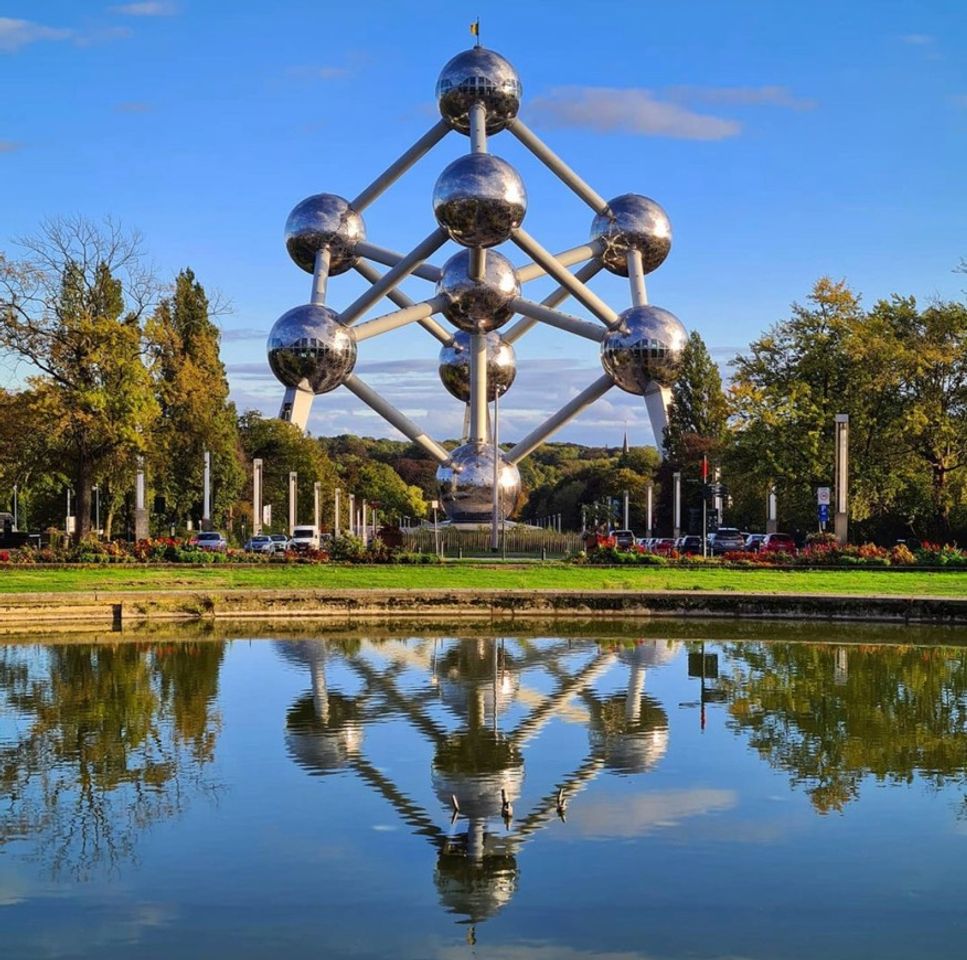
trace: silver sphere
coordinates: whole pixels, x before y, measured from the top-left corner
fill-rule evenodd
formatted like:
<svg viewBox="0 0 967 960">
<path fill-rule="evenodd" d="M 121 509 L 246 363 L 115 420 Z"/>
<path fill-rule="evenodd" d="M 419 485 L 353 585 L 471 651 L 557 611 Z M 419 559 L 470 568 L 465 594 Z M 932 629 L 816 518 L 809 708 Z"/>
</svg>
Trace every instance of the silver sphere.
<svg viewBox="0 0 967 960">
<path fill-rule="evenodd" d="M 595 216 L 591 230 L 591 241 L 602 239 L 606 246 L 601 258 L 609 272 L 628 277 L 627 253 L 629 249 L 641 250 L 644 272 L 648 273 L 660 266 L 670 251 L 672 236 L 670 220 L 662 207 L 655 201 L 643 196 L 634 194 L 624 194 L 610 201 L 606 212 Z"/>
<path fill-rule="evenodd" d="M 355 253 L 356 244 L 365 239 L 365 230 L 362 218 L 344 198 L 331 194 L 317 194 L 309 197 L 299 203 L 290 213 L 285 225 L 285 242 L 290 257 L 302 269 L 310 273 L 314 272 L 316 253 L 323 247 L 328 245 L 330 252 L 329 275 L 340 274 L 350 269 L 358 259 Z"/>
<path fill-rule="evenodd" d="M 284 386 L 310 390 L 316 394 L 329 392 L 343 383 L 353 370 L 357 355 L 357 345 L 351 330 L 341 323 L 333 310 L 321 305 L 307 304 L 290 310 L 277 320 L 270 331 L 267 342 L 268 361 L 274 375 Z"/>
<path fill-rule="evenodd" d="M 457 399 L 465 403 L 470 401 L 470 334 L 459 330 L 451 343 L 442 347 L 439 356 L 439 376 L 446 390 Z M 486 337 L 487 345 L 487 402 L 492 402 L 498 394 L 502 396 L 508 391 L 516 376 L 516 359 L 513 347 L 496 333 L 487 333 Z"/>
<path fill-rule="evenodd" d="M 619 315 L 620 326 L 606 335 L 601 345 L 601 360 L 605 371 L 612 376 L 618 386 L 630 394 L 643 395 L 651 381 L 667 388 L 671 386 L 677 377 L 683 348 L 687 339 L 687 333 L 681 322 L 669 311 L 653 306 L 640 306 L 628 309 Z"/>
<path fill-rule="evenodd" d="M 486 110 L 485 126 L 488 135 L 502 130 L 518 113 L 522 92 L 522 88 L 517 72 L 507 60 L 490 50 L 478 46 L 455 55 L 444 67 L 437 82 L 436 93 L 441 116 L 452 128 L 464 133 L 470 133 L 469 111 L 474 102 L 482 102 Z"/>
<path fill-rule="evenodd" d="M 450 520 L 455 523 L 489 523 L 492 517 L 494 465 L 492 444 L 470 442 L 453 450 L 449 463 L 439 466 L 436 476 L 444 509 Z M 515 507 L 520 491 L 520 475 L 517 467 L 501 453 L 498 471 L 498 503 L 501 517 L 507 518 Z"/>
<path fill-rule="evenodd" d="M 510 164 L 493 154 L 478 154 L 463 155 L 445 168 L 436 182 L 433 194 L 433 209 L 437 220 L 455 242 L 465 246 L 491 247 L 506 241 L 513 230 L 521 225 L 526 211 L 527 197 L 522 179 Z"/>
<path fill-rule="evenodd" d="M 520 295 L 520 286 L 514 266 L 506 257 L 495 251 L 487 251 L 483 280 L 476 280 L 470 277 L 470 250 L 462 250 L 452 257 L 443 265 L 441 277 L 437 284 L 436 293 L 447 298 L 448 304 L 442 311 L 449 321 L 461 330 L 474 333 L 487 333 L 505 324 L 515 314 L 511 302 Z"/>
</svg>

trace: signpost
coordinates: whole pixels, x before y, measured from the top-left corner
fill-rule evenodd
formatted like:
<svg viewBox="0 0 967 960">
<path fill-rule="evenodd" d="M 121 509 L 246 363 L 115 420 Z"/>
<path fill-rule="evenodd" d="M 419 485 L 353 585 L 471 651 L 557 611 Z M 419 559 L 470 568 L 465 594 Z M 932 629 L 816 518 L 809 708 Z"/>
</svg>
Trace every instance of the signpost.
<svg viewBox="0 0 967 960">
<path fill-rule="evenodd" d="M 831 487 L 817 487 L 818 518 L 820 529 L 824 533 L 826 525 L 829 521 L 829 510 L 831 499 Z"/>
</svg>

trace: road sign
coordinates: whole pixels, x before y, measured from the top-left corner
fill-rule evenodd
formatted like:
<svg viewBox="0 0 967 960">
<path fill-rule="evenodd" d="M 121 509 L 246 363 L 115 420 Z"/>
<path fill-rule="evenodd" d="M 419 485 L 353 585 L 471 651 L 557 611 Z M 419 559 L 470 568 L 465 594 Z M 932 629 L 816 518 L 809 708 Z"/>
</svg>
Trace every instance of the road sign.
<svg viewBox="0 0 967 960">
<path fill-rule="evenodd" d="M 829 505 L 826 503 L 820 503 L 818 506 L 818 516 L 819 522 L 823 524 L 828 523 L 829 519 Z"/>
<path fill-rule="evenodd" d="M 831 501 L 831 487 L 817 487 L 817 504 L 828 506 Z"/>
</svg>

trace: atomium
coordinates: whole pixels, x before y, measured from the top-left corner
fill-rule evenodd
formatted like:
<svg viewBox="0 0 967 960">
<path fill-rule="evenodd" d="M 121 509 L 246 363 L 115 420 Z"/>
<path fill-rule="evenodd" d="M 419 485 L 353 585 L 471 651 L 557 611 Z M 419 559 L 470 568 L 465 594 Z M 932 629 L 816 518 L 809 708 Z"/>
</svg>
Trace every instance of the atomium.
<svg viewBox="0 0 967 960">
<path fill-rule="evenodd" d="M 662 264 L 671 248 L 671 222 L 661 205 L 646 196 L 629 192 L 605 201 L 518 118 L 523 88 L 517 72 L 502 56 L 479 45 L 452 58 L 439 74 L 436 91 L 441 118 L 352 199 L 321 192 L 296 205 L 285 226 L 285 244 L 296 265 L 313 274 L 310 303 L 285 313 L 274 325 L 268 341 L 269 367 L 287 390 L 280 415 L 306 429 L 313 396 L 343 386 L 437 460 L 440 497 L 450 521 L 480 525 L 509 517 L 521 491 L 518 463 L 579 413 L 614 387 L 643 397 L 656 441 L 662 443 L 670 399 L 686 337 L 683 325 L 669 311 L 649 305 L 645 277 Z M 357 344 L 383 333 L 418 326 L 440 346 L 439 374 L 446 391 L 466 405 L 463 443 L 450 453 L 355 374 Z M 498 398 L 509 392 L 517 374 L 513 344 L 538 324 L 597 342 L 604 373 L 524 437 L 498 448 Z M 429 205 L 436 226 L 407 253 L 396 253 L 369 242 L 362 219 L 366 209 L 449 134 L 468 134 L 469 151 L 449 164 L 437 177 Z M 502 134 L 509 146 L 527 150 L 594 211 L 589 242 L 554 254 L 522 227 L 528 207 L 525 185 L 513 164 L 490 151 L 489 137 Z M 340 312 L 326 306 L 328 278 L 351 270 L 362 276 L 371 286 Z M 588 285 L 601 269 L 628 278 L 631 307 L 619 313 L 600 299 Z M 522 286 L 545 277 L 558 285 L 539 302 L 522 295 Z M 424 299 L 413 301 L 399 287 L 411 277 L 435 284 Z M 571 296 L 591 319 L 558 309 Z M 457 244 L 440 268 L 431 259 L 447 244 Z M 517 263 L 494 247 L 517 248 L 528 260 Z M 384 296 L 393 307 L 377 307 Z"/>
</svg>

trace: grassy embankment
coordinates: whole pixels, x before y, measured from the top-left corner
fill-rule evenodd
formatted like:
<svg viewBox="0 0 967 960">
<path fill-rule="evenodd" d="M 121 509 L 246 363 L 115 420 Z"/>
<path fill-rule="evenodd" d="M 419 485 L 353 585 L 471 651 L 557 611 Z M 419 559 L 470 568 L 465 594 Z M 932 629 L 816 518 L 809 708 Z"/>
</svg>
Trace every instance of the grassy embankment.
<svg viewBox="0 0 967 960">
<path fill-rule="evenodd" d="M 380 590 L 469 589 L 606 590 L 656 591 L 665 590 L 725 590 L 746 593 L 775 593 L 967 597 L 967 572 L 895 572 L 873 569 L 795 570 L 583 567 L 554 563 L 504 566 L 467 562 L 452 562 L 441 566 L 239 565 L 230 564 L 198 568 L 117 565 L 93 568 L 0 567 L 0 594 L 30 592 L 264 589 L 283 590 L 368 589 Z"/>
</svg>

